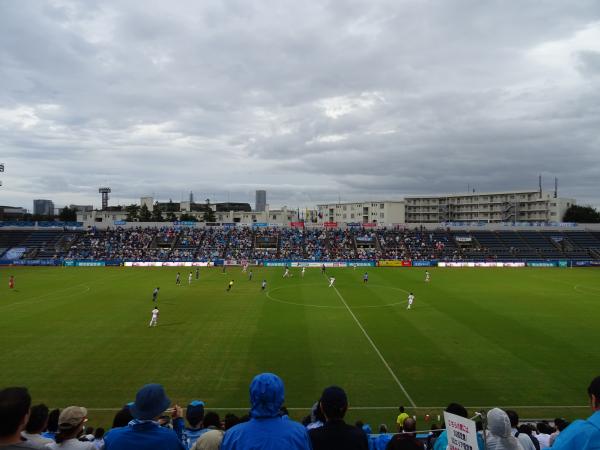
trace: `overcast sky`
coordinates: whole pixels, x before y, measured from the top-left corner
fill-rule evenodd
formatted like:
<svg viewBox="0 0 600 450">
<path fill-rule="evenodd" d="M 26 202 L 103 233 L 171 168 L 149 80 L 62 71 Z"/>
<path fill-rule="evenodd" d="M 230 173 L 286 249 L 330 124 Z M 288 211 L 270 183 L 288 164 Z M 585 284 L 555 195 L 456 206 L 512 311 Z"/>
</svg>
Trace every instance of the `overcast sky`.
<svg viewBox="0 0 600 450">
<path fill-rule="evenodd" d="M 555 176 L 559 178 L 559 195 L 576 198 L 579 203 L 600 206 L 600 4 L 599 0 L 487 1 L 476 0 L 302 1 L 273 0 L 161 1 L 0 1 L 0 159 L 6 166 L 0 190 L 0 203 L 31 208 L 33 198 L 49 198 L 59 206 L 69 203 L 100 205 L 99 186 L 112 187 L 111 204 L 134 202 L 144 195 L 179 201 L 193 191 L 197 200 L 254 202 L 254 189 L 266 189 L 270 206 L 304 207 L 331 200 L 400 199 L 406 195 L 465 192 L 468 186 L 483 191 L 537 188 L 538 174 L 544 175 L 544 189 L 552 190 Z"/>
</svg>

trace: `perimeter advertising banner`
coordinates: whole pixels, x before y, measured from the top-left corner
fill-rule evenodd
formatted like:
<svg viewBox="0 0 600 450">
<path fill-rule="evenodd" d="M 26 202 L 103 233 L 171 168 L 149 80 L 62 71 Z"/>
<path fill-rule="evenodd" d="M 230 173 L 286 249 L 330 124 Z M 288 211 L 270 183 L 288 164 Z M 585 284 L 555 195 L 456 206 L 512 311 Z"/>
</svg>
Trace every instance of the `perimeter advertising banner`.
<svg viewBox="0 0 600 450">
<path fill-rule="evenodd" d="M 437 267 L 482 267 L 486 268 L 509 267 L 525 267 L 526 264 L 523 262 L 438 262 Z"/>
<path fill-rule="evenodd" d="M 208 267 L 213 266 L 214 262 L 193 262 L 189 261 L 183 262 L 161 262 L 153 261 L 149 262 L 141 261 L 127 261 L 123 263 L 125 267 L 197 267 Z"/>
<path fill-rule="evenodd" d="M 376 261 L 263 261 L 263 265 L 266 267 L 296 267 L 319 268 L 323 266 L 323 265 L 328 268 L 359 267 L 376 267 Z"/>
<path fill-rule="evenodd" d="M 397 260 L 379 260 L 376 264 L 380 267 L 411 267 L 413 262 L 409 261 Z"/>
</svg>

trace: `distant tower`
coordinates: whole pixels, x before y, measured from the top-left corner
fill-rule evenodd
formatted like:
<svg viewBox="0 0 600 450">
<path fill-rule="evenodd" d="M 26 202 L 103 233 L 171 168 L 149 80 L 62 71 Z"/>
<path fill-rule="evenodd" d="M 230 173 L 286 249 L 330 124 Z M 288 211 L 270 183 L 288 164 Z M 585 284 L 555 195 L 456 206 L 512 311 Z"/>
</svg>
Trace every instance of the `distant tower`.
<svg viewBox="0 0 600 450">
<path fill-rule="evenodd" d="M 102 210 L 106 210 L 108 206 L 109 192 L 110 194 L 111 190 L 109 187 L 101 187 L 98 192 L 102 194 Z"/>
<path fill-rule="evenodd" d="M 266 209 L 266 191 L 264 190 L 256 190 L 255 209 L 255 211 L 260 212 L 264 212 Z"/>
<path fill-rule="evenodd" d="M 192 191 L 190 191 L 189 198 L 189 200 L 190 204 L 194 203 L 194 196 Z"/>
</svg>

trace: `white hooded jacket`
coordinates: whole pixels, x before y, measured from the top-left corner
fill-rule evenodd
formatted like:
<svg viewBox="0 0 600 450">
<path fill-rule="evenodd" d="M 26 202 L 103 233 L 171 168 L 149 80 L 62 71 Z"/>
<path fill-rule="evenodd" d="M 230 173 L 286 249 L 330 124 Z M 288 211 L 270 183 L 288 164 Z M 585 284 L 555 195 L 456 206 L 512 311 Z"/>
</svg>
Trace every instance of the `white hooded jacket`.
<svg viewBox="0 0 600 450">
<path fill-rule="evenodd" d="M 523 448 L 517 439 L 512 434 L 510 421 L 507 414 L 502 410 L 498 408 L 494 408 L 487 413 L 487 426 L 488 430 L 486 435 L 487 441 L 487 450 L 523 450 Z"/>
</svg>

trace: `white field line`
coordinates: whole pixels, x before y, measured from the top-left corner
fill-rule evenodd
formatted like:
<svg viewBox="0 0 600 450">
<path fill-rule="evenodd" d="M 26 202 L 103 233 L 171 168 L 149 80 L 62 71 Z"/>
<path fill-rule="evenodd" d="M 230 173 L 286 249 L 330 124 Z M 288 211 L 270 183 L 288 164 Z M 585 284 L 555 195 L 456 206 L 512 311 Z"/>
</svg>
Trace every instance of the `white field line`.
<svg viewBox="0 0 600 450">
<path fill-rule="evenodd" d="M 347 310 L 350 314 L 369 342 L 385 366 L 396 383 L 400 388 L 406 397 L 409 401 L 412 407 L 416 407 L 417 406 L 407 391 L 391 368 L 383 356 L 378 348 L 373 341 L 348 305 L 335 286 L 332 286 Z"/>
<path fill-rule="evenodd" d="M 511 405 L 492 405 L 490 406 L 464 406 L 468 409 L 491 409 L 496 407 L 503 409 L 515 409 L 519 410 L 528 409 L 585 409 L 589 408 L 589 405 L 555 405 L 533 406 Z M 397 410 L 399 406 L 354 406 L 350 405 L 349 410 Z M 250 405 L 242 407 L 207 407 L 204 409 L 211 410 L 248 410 L 252 407 Z M 442 410 L 446 408 L 445 406 L 429 406 L 415 407 L 417 406 L 410 408 L 417 410 L 431 410 L 433 409 Z M 122 408 L 86 408 L 88 411 L 117 411 Z M 296 410 L 298 411 L 311 410 L 313 406 L 308 406 L 306 407 L 287 407 L 288 410 Z"/>
</svg>

